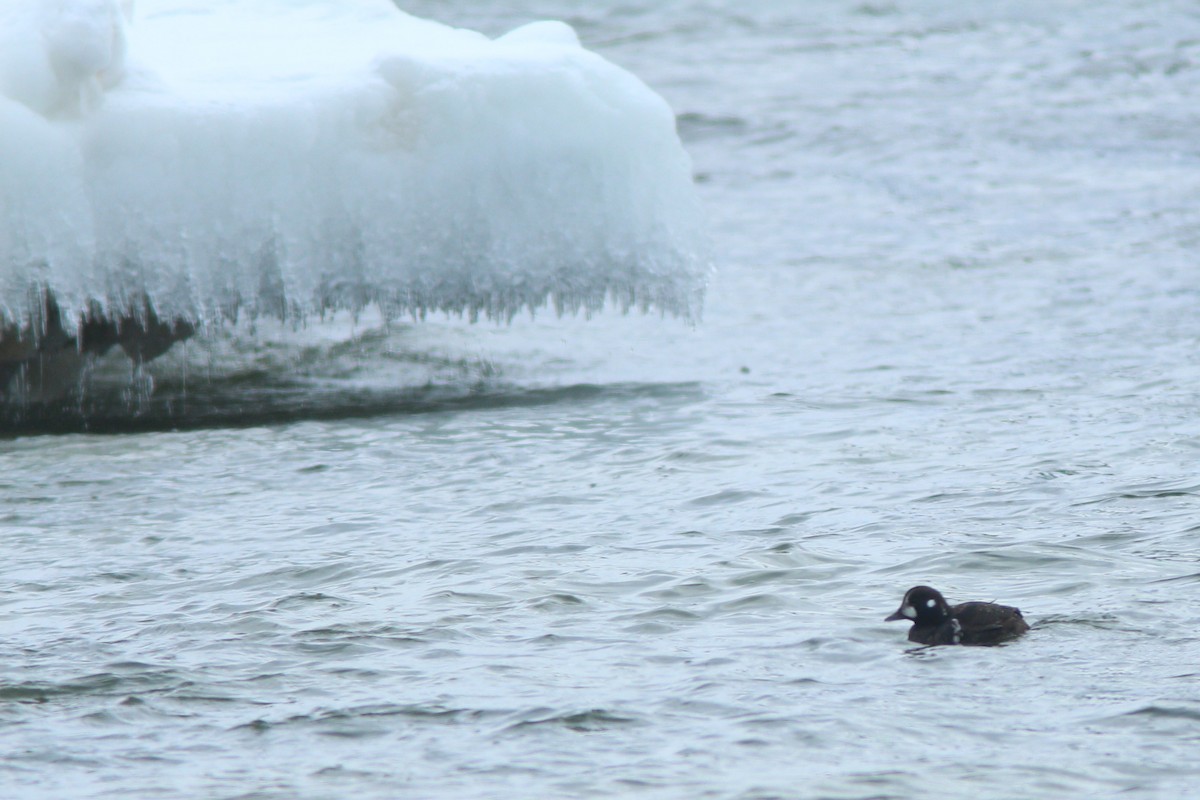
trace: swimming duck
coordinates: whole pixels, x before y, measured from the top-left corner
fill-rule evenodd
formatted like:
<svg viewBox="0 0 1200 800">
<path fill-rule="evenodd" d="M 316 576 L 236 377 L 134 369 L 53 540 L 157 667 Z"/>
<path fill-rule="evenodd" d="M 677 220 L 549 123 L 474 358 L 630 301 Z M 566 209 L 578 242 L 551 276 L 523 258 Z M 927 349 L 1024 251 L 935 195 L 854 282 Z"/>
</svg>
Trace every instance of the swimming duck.
<svg viewBox="0 0 1200 800">
<path fill-rule="evenodd" d="M 898 610 L 886 618 L 885 621 L 908 620 L 913 623 L 907 637 L 911 641 L 927 645 L 992 645 L 1017 637 L 1030 629 L 1018 608 L 993 603 L 972 601 L 950 606 L 940 592 L 928 586 L 916 586 L 907 591 Z"/>
</svg>

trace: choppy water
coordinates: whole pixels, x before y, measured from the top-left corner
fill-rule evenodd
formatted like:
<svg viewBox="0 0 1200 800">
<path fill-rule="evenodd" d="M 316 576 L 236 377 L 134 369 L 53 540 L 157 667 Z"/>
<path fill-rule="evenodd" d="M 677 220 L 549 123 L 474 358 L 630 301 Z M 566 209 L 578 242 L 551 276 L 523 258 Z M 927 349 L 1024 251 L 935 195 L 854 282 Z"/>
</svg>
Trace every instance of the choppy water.
<svg viewBox="0 0 1200 800">
<path fill-rule="evenodd" d="M 289 352 L 299 383 L 278 387 L 266 347 L 241 376 L 246 393 L 286 392 L 298 423 L 229 412 L 181 431 L 27 437 L 0 442 L 0 796 L 60 798 L 997 797 L 1188 797 L 1200 779 L 1200 547 L 1200 270 L 1196 265 L 1200 156 L 1194 133 L 1200 70 L 1200 14 L 1185 2 L 1014 4 L 988 10 L 955 3 L 603 3 L 584 13 L 565 1 L 453 10 L 430 0 L 411 11 L 494 33 L 534 17 L 569 17 L 591 45 L 636 71 L 671 99 L 696 162 L 720 266 L 700 327 L 655 318 L 519 319 L 509 328 L 439 321 L 367 336 L 344 351 Z M 1023 641 L 1000 648 L 909 649 L 901 627 L 880 621 L 914 582 L 938 585 L 954 600 L 995 599 L 1020 605 L 1036 627 Z M 402 395 L 375 396 L 390 370 L 424 376 Z M 342 412 L 305 404 L 296 386 L 341 393 Z"/>
</svg>

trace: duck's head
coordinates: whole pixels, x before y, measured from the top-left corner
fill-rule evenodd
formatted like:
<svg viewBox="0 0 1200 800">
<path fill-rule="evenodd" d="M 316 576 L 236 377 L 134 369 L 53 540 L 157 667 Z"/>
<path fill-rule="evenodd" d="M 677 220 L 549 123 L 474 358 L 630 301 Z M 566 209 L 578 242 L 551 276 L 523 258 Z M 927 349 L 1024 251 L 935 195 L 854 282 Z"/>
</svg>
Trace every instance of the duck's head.
<svg viewBox="0 0 1200 800">
<path fill-rule="evenodd" d="M 907 620 L 923 627 L 939 625 L 951 617 L 950 607 L 939 591 L 927 586 L 916 586 L 907 591 L 901 604 L 897 611 L 885 618 L 885 621 Z"/>
</svg>

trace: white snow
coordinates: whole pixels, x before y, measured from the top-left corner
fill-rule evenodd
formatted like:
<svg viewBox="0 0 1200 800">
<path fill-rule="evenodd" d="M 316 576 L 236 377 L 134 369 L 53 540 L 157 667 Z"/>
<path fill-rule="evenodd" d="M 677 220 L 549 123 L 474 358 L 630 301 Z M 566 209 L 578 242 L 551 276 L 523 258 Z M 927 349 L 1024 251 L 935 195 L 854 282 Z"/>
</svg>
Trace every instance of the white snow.
<svg viewBox="0 0 1200 800">
<path fill-rule="evenodd" d="M 690 168 L 667 103 L 632 75 L 581 47 L 569 25 L 537 22 L 495 39 L 408 16 L 387 0 L 137 0 L 3 0 L 0 4 L 0 323 L 29 324 L 39 290 L 53 293 L 69 330 L 91 304 L 113 318 L 138 313 L 147 297 L 160 316 L 209 323 L 247 313 L 289 317 L 376 303 L 388 314 L 447 310 L 501 317 L 551 301 L 561 310 L 596 309 L 606 300 L 686 314 L 697 311 L 707 271 Z"/>
</svg>

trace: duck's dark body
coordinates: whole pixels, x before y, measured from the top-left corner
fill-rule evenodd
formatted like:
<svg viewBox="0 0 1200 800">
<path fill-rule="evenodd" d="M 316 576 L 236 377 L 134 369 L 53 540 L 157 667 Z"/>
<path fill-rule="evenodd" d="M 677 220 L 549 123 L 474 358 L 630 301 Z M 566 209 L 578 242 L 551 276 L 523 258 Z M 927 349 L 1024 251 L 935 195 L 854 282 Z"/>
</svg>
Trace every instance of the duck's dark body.
<svg viewBox="0 0 1200 800">
<path fill-rule="evenodd" d="M 1030 628 L 1018 608 L 986 602 L 968 602 L 950 606 L 938 591 L 926 586 L 917 586 L 908 591 L 899 609 L 888 617 L 887 621 L 907 619 L 914 623 L 907 634 L 910 641 L 928 645 L 962 644 L 967 645 L 993 645 L 1018 637 Z"/>
</svg>

